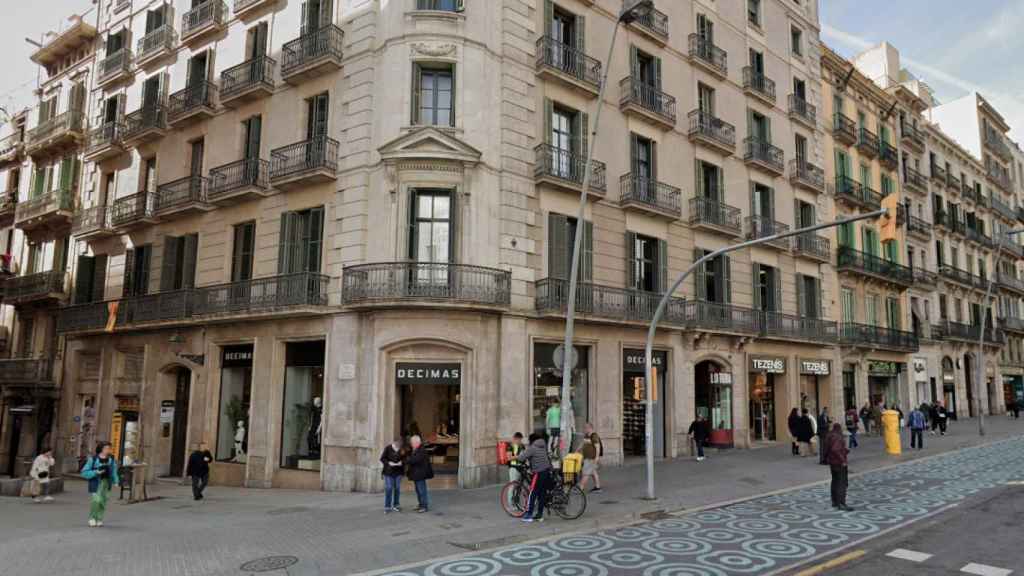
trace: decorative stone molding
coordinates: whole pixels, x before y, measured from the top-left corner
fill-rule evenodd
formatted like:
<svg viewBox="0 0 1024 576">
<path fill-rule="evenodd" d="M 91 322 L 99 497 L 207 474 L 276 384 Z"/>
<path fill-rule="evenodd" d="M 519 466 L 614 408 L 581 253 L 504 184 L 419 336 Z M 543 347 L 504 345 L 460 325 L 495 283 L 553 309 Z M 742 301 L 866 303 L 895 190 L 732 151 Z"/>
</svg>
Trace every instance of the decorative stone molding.
<svg viewBox="0 0 1024 576">
<path fill-rule="evenodd" d="M 457 45 L 449 43 L 438 43 L 417 42 L 410 44 L 412 57 L 423 56 L 433 58 L 454 57 L 457 50 Z"/>
</svg>

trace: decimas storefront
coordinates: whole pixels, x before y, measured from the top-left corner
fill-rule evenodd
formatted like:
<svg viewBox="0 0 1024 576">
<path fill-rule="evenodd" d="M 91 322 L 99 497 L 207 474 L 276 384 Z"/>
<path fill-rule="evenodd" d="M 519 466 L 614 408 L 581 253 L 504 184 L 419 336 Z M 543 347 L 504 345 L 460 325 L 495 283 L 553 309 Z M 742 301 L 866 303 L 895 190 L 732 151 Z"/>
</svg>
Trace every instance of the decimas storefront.
<svg viewBox="0 0 1024 576">
<path fill-rule="evenodd" d="M 646 456 L 646 420 L 645 351 L 640 349 L 627 349 L 623 349 L 622 381 L 622 420 L 623 450 L 625 456 Z M 652 365 L 657 371 L 657 386 L 653 428 L 655 457 L 662 458 L 666 456 L 666 391 L 670 377 L 668 356 L 667 352 L 654 350 L 652 354 Z"/>
</svg>

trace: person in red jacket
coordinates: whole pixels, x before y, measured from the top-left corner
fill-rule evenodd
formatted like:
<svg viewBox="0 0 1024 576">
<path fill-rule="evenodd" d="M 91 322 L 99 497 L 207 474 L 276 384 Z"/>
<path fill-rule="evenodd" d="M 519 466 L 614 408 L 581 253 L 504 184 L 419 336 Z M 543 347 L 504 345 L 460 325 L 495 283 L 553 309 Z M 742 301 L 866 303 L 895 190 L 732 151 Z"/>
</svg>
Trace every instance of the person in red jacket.
<svg viewBox="0 0 1024 576">
<path fill-rule="evenodd" d="M 833 424 L 832 429 L 826 439 L 828 448 L 827 455 L 827 462 L 830 466 L 831 476 L 831 498 L 833 507 L 843 511 L 849 511 L 853 510 L 846 505 L 846 496 L 848 485 L 848 462 L 847 457 L 849 450 L 843 438 L 842 425 L 838 422 Z"/>
</svg>

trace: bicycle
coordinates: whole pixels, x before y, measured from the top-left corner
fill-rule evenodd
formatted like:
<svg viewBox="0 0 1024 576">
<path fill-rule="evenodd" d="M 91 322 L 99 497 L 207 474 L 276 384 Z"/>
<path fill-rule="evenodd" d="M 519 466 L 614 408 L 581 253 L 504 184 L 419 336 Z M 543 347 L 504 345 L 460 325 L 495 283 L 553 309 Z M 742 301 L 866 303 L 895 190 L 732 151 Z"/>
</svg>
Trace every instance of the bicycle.
<svg viewBox="0 0 1024 576">
<path fill-rule="evenodd" d="M 572 475 L 568 480 L 558 481 L 563 475 L 555 469 L 556 479 L 547 494 L 547 506 L 565 520 L 575 520 L 582 516 L 586 509 L 587 503 L 586 495 L 577 483 L 577 475 Z M 531 488 L 531 482 L 525 466 L 516 466 L 520 472 L 520 479 L 508 482 L 502 489 L 500 495 L 501 504 L 506 513 L 515 518 L 521 518 L 527 512 Z"/>
</svg>

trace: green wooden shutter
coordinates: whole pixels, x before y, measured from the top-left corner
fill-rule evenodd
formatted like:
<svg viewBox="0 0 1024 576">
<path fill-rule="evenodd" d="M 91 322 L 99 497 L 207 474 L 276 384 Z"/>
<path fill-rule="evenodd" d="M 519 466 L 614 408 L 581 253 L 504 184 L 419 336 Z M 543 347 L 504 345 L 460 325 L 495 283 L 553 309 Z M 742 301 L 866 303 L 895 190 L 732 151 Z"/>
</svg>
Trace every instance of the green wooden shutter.
<svg viewBox="0 0 1024 576">
<path fill-rule="evenodd" d="M 73 164 L 72 157 L 66 156 L 61 159 L 60 168 L 59 190 L 70 190 L 73 180 Z"/>
<path fill-rule="evenodd" d="M 278 274 L 288 274 L 294 271 L 291 260 L 293 239 L 295 223 L 295 214 L 291 212 L 283 212 L 281 216 L 279 241 Z M 415 259 L 415 255 L 411 253 L 411 259 Z M 415 199 L 414 194 L 411 198 Z"/>
<path fill-rule="evenodd" d="M 134 296 L 135 292 L 134 285 L 135 279 L 134 275 L 135 261 L 135 249 L 127 249 L 125 253 L 125 259 L 123 277 L 123 286 L 122 293 L 124 297 Z"/>
<path fill-rule="evenodd" d="M 798 229 L 810 224 L 804 224 L 802 220 L 801 200 L 794 199 L 794 228 Z"/>
<path fill-rule="evenodd" d="M 630 148 L 631 170 L 634 177 L 639 176 L 639 136 L 635 133 L 630 133 Z"/>
<path fill-rule="evenodd" d="M 96 255 L 93 260 L 93 271 L 92 290 L 91 301 L 98 302 L 105 300 L 105 288 L 107 265 L 108 257 L 105 253 L 101 255 Z"/>
<path fill-rule="evenodd" d="M 302 272 L 320 273 L 321 269 L 322 251 L 322 240 L 324 213 L 324 207 L 318 207 L 309 210 L 306 216 L 306 231 L 303 246 L 301 246 L 303 263 Z M 453 250 L 454 236 L 449 241 L 449 250 Z"/>
<path fill-rule="evenodd" d="M 577 15 L 575 19 L 576 48 L 578 51 L 579 60 L 577 64 L 580 68 L 582 70 L 583 63 L 582 58 L 586 51 L 585 16 L 581 15 Z"/>
<path fill-rule="evenodd" d="M 659 92 L 662 88 L 662 62 L 660 57 L 656 57 L 653 59 L 654 63 L 654 86 Z"/>
<path fill-rule="evenodd" d="M 93 290 L 92 284 L 95 270 L 93 257 L 85 255 L 79 255 L 77 261 L 74 296 L 74 302 L 77 304 L 85 303 L 91 301 Z"/>
<path fill-rule="evenodd" d="M 719 261 L 724 263 L 722 266 L 723 271 L 722 288 L 719 290 L 722 290 L 723 301 L 728 304 L 732 302 L 731 279 L 731 256 L 719 256 Z"/>
<path fill-rule="evenodd" d="M 583 233 L 580 257 L 581 257 L 580 268 L 579 281 L 589 283 L 593 281 L 593 223 L 589 221 L 583 221 Z"/>
<path fill-rule="evenodd" d="M 773 301 L 770 309 L 773 311 L 782 312 L 782 281 L 781 270 L 775 267 L 772 267 L 770 277 L 773 287 Z"/>
<path fill-rule="evenodd" d="M 795 276 L 796 289 L 797 295 L 798 313 L 800 317 L 808 317 L 807 295 L 804 282 L 804 278 L 802 274 L 797 273 Z"/>
<path fill-rule="evenodd" d="M 722 167 L 716 166 L 714 171 L 716 175 L 716 186 L 713 195 L 713 200 L 716 202 L 723 202 L 725 192 L 724 177 L 724 170 Z"/>
<path fill-rule="evenodd" d="M 695 283 L 695 288 L 694 292 L 697 300 L 702 301 L 707 300 L 706 283 L 707 264 L 706 262 L 697 267 L 694 273 Z M 693 261 L 696 262 L 705 255 L 705 251 L 699 248 L 694 248 L 693 253 Z"/>
<path fill-rule="evenodd" d="M 627 282 L 626 287 L 629 289 L 636 289 L 637 281 L 636 267 L 637 263 L 636 254 L 636 246 L 637 236 L 635 232 L 625 231 L 625 262 L 627 269 L 626 274 Z"/>
<path fill-rule="evenodd" d="M 702 171 L 703 163 L 700 159 L 695 159 L 695 197 L 701 198 L 702 197 L 706 197 L 705 191 L 703 169 Z"/>
<path fill-rule="evenodd" d="M 650 143 L 650 150 L 651 178 L 652 184 L 658 181 L 658 146 L 656 141 L 652 140 Z"/>
<path fill-rule="evenodd" d="M 181 243 L 179 237 L 169 236 L 165 236 L 163 248 L 163 257 L 161 269 L 160 292 L 172 291 L 181 287 L 178 280 L 180 270 L 178 264 Z"/>
<path fill-rule="evenodd" d="M 630 45 L 630 57 L 631 73 L 633 81 L 638 81 L 640 74 L 639 49 L 634 45 Z"/>
<path fill-rule="evenodd" d="M 761 294 L 761 285 L 760 281 L 761 265 L 757 262 L 752 263 L 752 268 L 753 308 L 759 311 L 762 309 Z"/>
<path fill-rule="evenodd" d="M 580 120 L 579 138 L 581 143 L 580 150 L 580 158 L 582 162 L 585 162 L 589 155 L 589 115 L 585 112 L 581 112 L 576 115 Z"/>
<path fill-rule="evenodd" d="M 544 128 L 543 141 L 548 144 L 552 144 L 553 142 L 552 134 L 553 130 L 552 126 L 553 118 L 553 103 L 549 98 L 544 98 L 543 105 L 543 124 Z"/>
<path fill-rule="evenodd" d="M 184 252 L 182 260 L 183 264 L 182 277 L 182 288 L 195 288 L 195 282 L 197 262 L 198 234 L 189 234 L 184 237 L 183 248 Z"/>
<path fill-rule="evenodd" d="M 555 213 L 550 213 L 548 220 L 548 276 L 553 279 L 568 280 L 569 274 L 568 267 L 569 259 L 567 242 L 568 236 L 568 217 Z"/>
<path fill-rule="evenodd" d="M 815 292 L 817 296 L 816 302 L 815 313 L 816 313 L 815 318 L 820 319 L 824 317 L 823 312 L 824 293 L 821 278 L 815 278 L 814 280 Z"/>
<path fill-rule="evenodd" d="M 668 262 L 668 252 L 667 241 L 659 239 L 657 244 L 658 248 L 657 256 L 658 270 L 658 291 L 662 293 L 666 292 L 668 288 L 668 275 L 669 271 Z"/>
<path fill-rule="evenodd" d="M 551 37 L 553 33 L 552 27 L 554 16 L 554 2 L 551 0 L 544 0 L 544 32 L 545 36 Z"/>
</svg>

